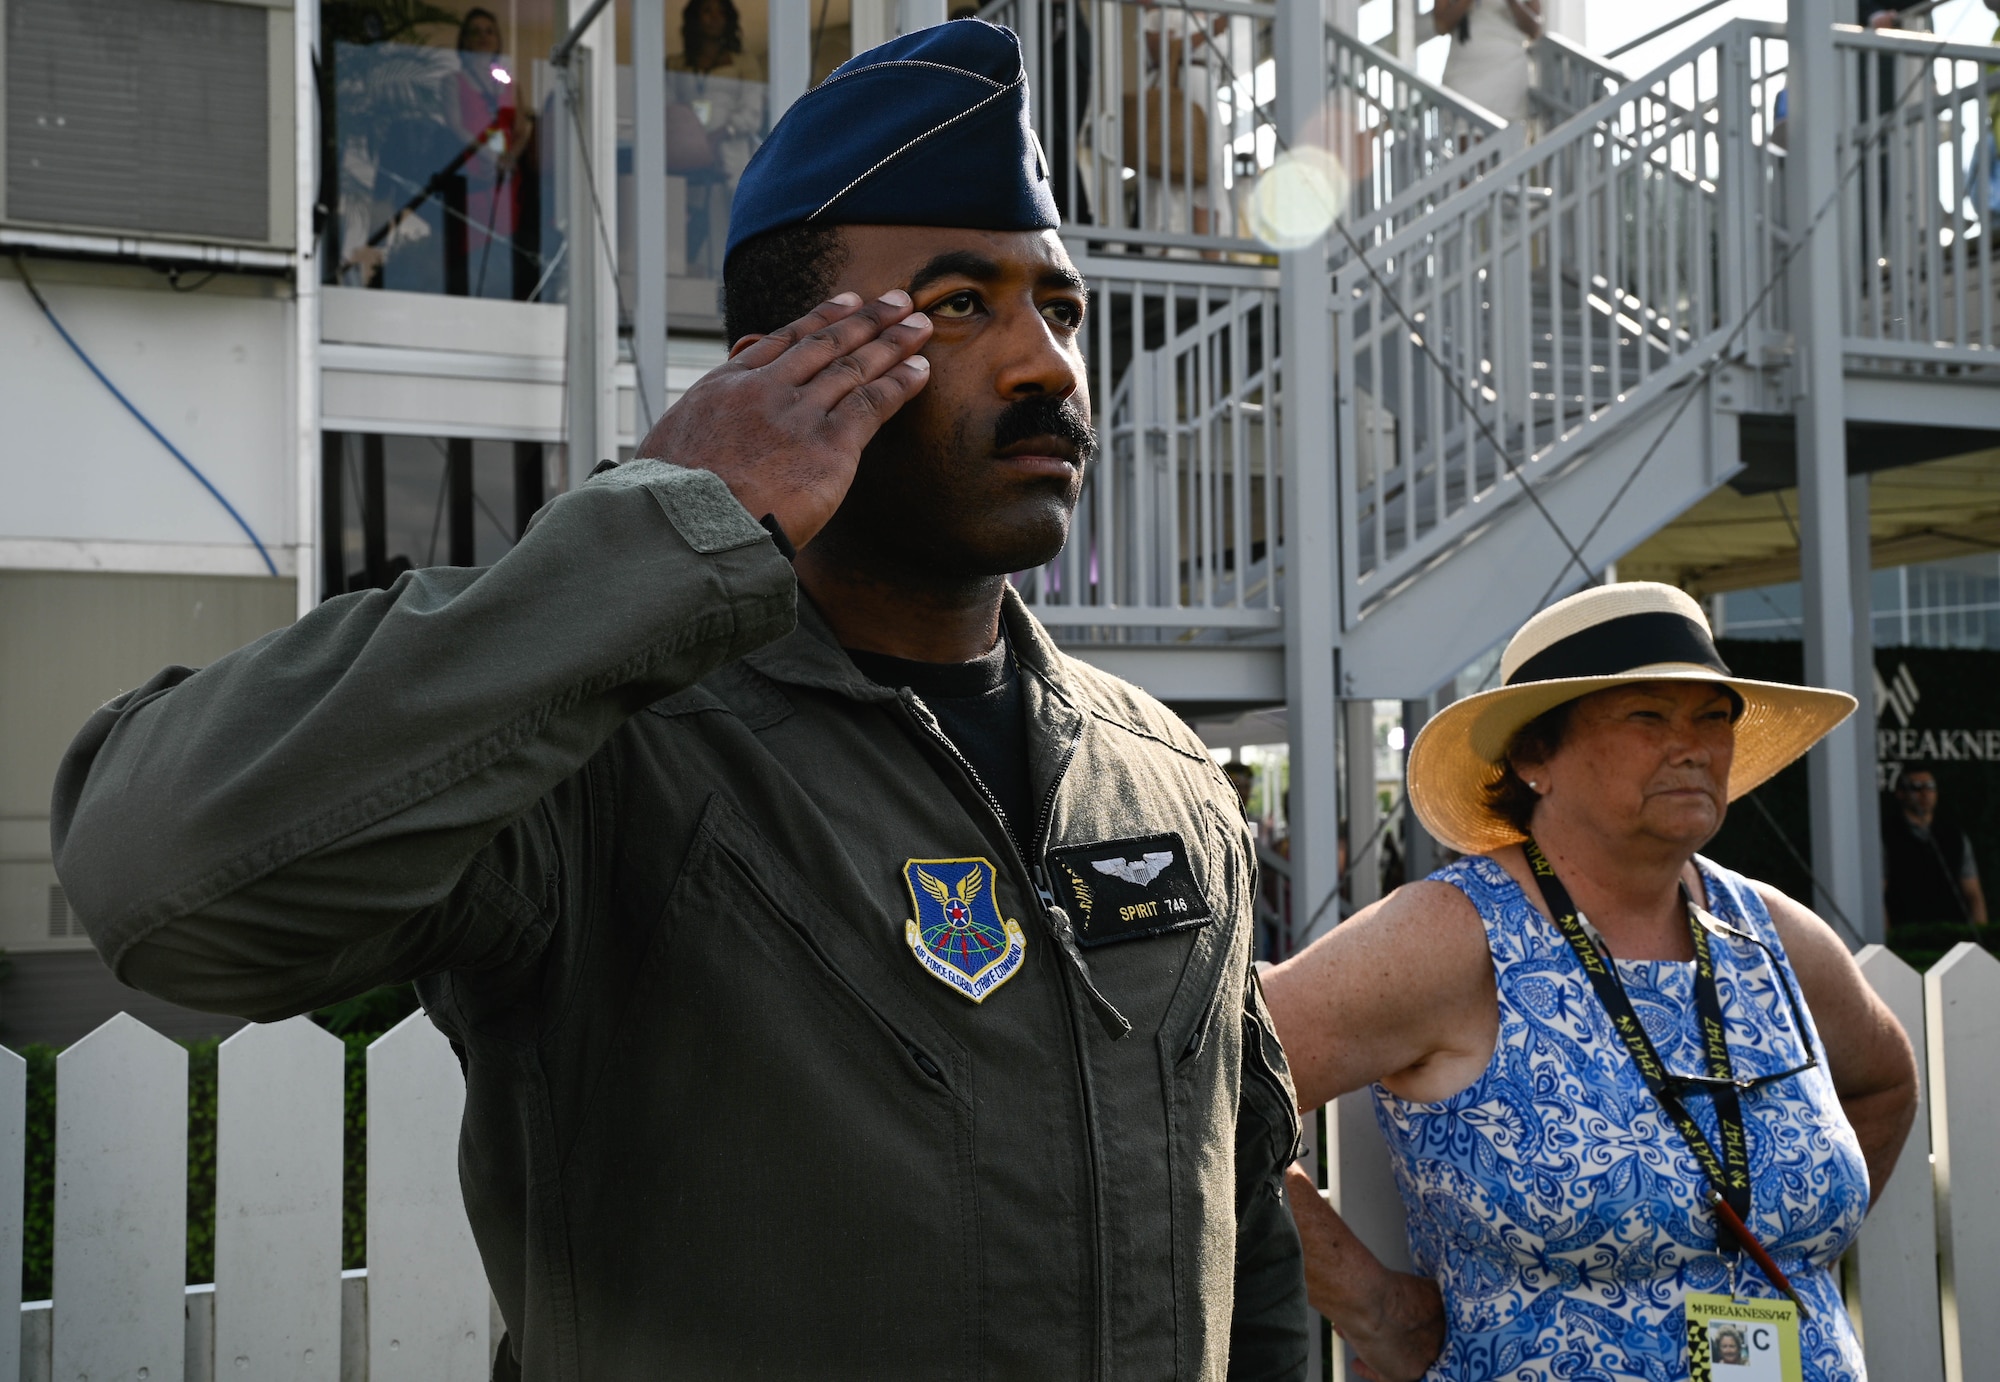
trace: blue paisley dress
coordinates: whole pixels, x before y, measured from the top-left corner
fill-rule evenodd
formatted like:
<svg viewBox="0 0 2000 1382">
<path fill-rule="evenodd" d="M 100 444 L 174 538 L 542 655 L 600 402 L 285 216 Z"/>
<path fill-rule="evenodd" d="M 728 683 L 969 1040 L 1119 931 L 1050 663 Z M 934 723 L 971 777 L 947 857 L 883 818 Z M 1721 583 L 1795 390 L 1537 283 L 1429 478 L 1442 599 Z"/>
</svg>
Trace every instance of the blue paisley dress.
<svg viewBox="0 0 2000 1382">
<path fill-rule="evenodd" d="M 1730 1266 L 1717 1252 L 1702 1170 L 1645 1085 L 1569 945 L 1494 860 L 1474 856 L 1432 875 L 1463 890 L 1484 920 L 1498 985 L 1499 1037 L 1487 1071 L 1462 1093 L 1432 1104 L 1404 1101 L 1377 1085 L 1372 1094 L 1408 1214 L 1410 1247 L 1418 1270 L 1440 1283 L 1449 1333 L 1429 1382 L 1667 1382 L 1688 1377 L 1682 1303 L 1687 1291 L 1727 1292 Z M 1860 1346 L 1841 1304 L 1834 1264 L 1857 1233 L 1869 1202 L 1866 1163 L 1823 1066 L 1749 1091 L 1743 1099 L 1754 1191 L 1752 1228 L 1813 1309 L 1800 1339 L 1804 1382 L 1857 1382 L 1866 1377 Z M 1717 939 L 1713 947 L 1732 1063 L 1745 1076 L 1788 1070 L 1805 1058 L 1785 993 L 1764 951 L 1745 940 Z M 1690 962 L 1620 960 L 1617 967 L 1635 1009 L 1670 1071 L 1703 1072 Z M 1760 936 L 1789 974 L 1789 963 L 1764 904 L 1741 876 L 1698 858 L 1712 912 L 1725 923 Z M 1712 1099 L 1691 1093 L 1687 1107 L 1718 1147 Z M 1777 1294 L 1746 1259 L 1740 1279 L 1744 1294 Z M 1824 1061 L 1816 1030 L 1806 1035 Z"/>
</svg>

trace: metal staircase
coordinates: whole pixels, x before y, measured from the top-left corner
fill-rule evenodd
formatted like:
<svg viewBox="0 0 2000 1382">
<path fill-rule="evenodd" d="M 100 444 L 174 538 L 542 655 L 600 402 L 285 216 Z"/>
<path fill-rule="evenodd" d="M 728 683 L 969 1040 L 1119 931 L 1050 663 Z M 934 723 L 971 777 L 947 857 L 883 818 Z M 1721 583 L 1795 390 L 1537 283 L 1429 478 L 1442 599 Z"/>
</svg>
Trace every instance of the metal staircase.
<svg viewBox="0 0 2000 1382">
<path fill-rule="evenodd" d="M 1287 600 L 1333 599 L 1344 697 L 1420 698 L 1545 601 L 1575 588 L 1726 480 L 1739 466 L 1738 416 L 1789 411 L 1795 374 L 1787 320 L 1786 250 L 1814 219 L 1785 206 L 1784 132 L 1775 119 L 1787 58 L 1780 27 L 1737 20 L 1632 80 L 1555 38 L 1534 50 L 1536 143 L 1345 34 L 1326 34 L 1326 110 L 1314 133 L 1353 173 L 1353 196 L 1326 243 L 1326 314 L 1284 301 L 1272 253 L 1251 235 L 1250 189 L 1275 155 L 1276 5 L 1230 0 L 1172 8 L 1096 0 L 1006 0 L 986 13 L 1024 33 L 1043 110 L 1079 111 L 1077 153 L 1056 171 L 1075 209 L 1064 235 L 1097 292 L 1088 348 L 1104 446 L 1068 552 L 1021 588 L 1071 646 L 1281 646 Z M 2000 80 L 1989 47 L 1838 29 L 1844 180 L 1819 232 L 1842 237 L 1848 373 L 1880 409 L 1996 410 L 1964 386 L 2000 379 L 2000 283 L 1988 255 L 1995 204 L 1976 136 Z M 1332 435 L 1304 440 L 1294 464 L 1325 465 L 1333 477 L 1331 514 L 1299 514 L 1288 501 L 1278 412 L 1293 388 L 1331 391 Z M 1285 578 L 1287 525 L 1324 521 L 1338 537 L 1334 591 L 1291 592 Z M 1332 377 L 1290 379 L 1283 361 L 1299 330 L 1327 331 Z M 1049 33 L 1093 36 L 1084 44 L 1042 41 Z"/>
</svg>

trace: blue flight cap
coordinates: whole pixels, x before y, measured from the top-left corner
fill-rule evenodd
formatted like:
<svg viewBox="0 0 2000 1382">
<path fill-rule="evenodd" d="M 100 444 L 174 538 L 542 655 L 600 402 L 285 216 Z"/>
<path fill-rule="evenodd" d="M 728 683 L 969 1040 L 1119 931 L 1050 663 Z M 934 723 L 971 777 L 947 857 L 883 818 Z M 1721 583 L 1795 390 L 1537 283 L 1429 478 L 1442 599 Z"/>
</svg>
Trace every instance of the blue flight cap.
<svg viewBox="0 0 2000 1382">
<path fill-rule="evenodd" d="M 757 234 L 800 223 L 922 225 L 998 230 L 1052 229 L 1060 226 L 1045 159 L 1028 117 L 1026 72 L 1018 39 L 1011 30 L 968 18 L 907 34 L 851 59 L 792 105 L 748 163 L 734 196 L 726 255 Z"/>
</svg>

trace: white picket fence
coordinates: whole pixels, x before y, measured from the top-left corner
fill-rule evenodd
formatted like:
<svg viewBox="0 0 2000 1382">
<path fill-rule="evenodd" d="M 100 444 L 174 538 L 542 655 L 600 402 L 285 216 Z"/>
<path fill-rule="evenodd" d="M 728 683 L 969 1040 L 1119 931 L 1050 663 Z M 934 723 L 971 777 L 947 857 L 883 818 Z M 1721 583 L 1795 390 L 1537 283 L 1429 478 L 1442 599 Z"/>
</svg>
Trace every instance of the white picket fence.
<svg viewBox="0 0 2000 1382">
<path fill-rule="evenodd" d="M 57 1109 L 52 1301 L 20 1303 L 26 1064 L 12 1053 L 0 1053 L 0 1263 L 17 1264 L 0 1272 L 0 1382 L 205 1382 L 234 1378 L 311 1382 L 484 1382 L 500 1331 L 460 1197 L 455 1154 L 465 1086 L 449 1043 L 420 1012 L 370 1045 L 367 1052 L 367 1270 L 341 1271 L 344 1043 L 304 1018 L 244 1028 L 218 1049 L 214 1285 L 185 1286 L 188 1081 L 186 1050 L 121 1013 L 57 1057 Z"/>
<path fill-rule="evenodd" d="M 367 1049 L 367 1270 L 341 1272 L 343 1044 L 305 1019 L 243 1029 L 219 1048 L 214 1285 L 185 1287 L 187 1053 L 126 1014 L 116 1017 L 58 1056 L 54 1300 L 21 1304 L 18 1269 L 0 1270 L 0 1382 L 207 1382 L 238 1377 L 296 1382 L 481 1382 L 501 1332 L 462 1206 L 455 1159 L 464 1083 L 446 1039 L 418 1012 Z M 1879 945 L 1861 952 L 1861 969 L 1910 1033 L 1924 1071 L 1923 1105 L 1895 1175 L 1876 1205 L 1847 1266 L 1848 1296 L 1877 1382 L 1987 1382 L 2000 1369 L 2000 1111 L 2000 959 L 1963 943 L 1922 976 Z M 0 1051 L 0 1263 L 21 1262 L 26 1064 Z M 1378 1204 L 1350 1210 L 1365 1237 L 1382 1230 Z M 1384 1185 L 1365 1161 L 1350 1165 L 1351 1188 Z"/>
</svg>

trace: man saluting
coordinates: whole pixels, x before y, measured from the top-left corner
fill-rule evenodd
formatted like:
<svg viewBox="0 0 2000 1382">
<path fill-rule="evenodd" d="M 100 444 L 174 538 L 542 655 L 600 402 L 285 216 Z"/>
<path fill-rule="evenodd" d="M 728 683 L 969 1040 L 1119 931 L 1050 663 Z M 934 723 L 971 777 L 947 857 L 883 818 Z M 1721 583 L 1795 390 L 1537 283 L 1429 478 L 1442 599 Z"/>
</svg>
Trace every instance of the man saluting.
<svg viewBox="0 0 2000 1382">
<path fill-rule="evenodd" d="M 1147 696 L 1060 654 L 1005 580 L 1061 549 L 1094 443 L 1078 335 L 1087 295 L 1062 246 L 1013 35 L 974 21 L 912 34 L 852 61 L 791 109 L 741 179 L 725 278 L 732 357 L 668 411 L 638 454 L 551 504 L 519 545 L 489 570 L 431 569 L 343 598 L 196 673 L 174 667 L 95 714 L 64 760 L 54 806 L 58 872 L 119 977 L 181 1003 L 267 1021 L 410 977 L 466 1066 L 460 1171 L 471 1224 L 509 1330 L 499 1372 L 533 1379 L 778 1378 L 1302 1378 L 1306 1320 L 1297 1241 L 1279 1187 L 1297 1135 L 1291 1086 L 1250 966 L 1252 857 L 1233 791 L 1193 735 Z"/>
</svg>

